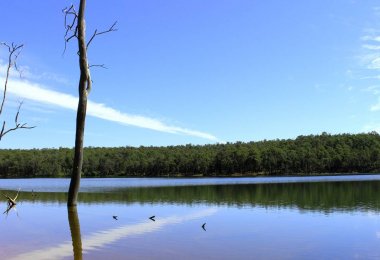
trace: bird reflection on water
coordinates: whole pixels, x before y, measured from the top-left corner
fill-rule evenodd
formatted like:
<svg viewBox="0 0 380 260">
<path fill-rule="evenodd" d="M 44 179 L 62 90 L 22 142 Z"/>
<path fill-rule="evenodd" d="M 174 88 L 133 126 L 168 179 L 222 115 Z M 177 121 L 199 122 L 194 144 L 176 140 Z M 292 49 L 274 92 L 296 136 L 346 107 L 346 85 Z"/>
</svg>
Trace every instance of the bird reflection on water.
<svg viewBox="0 0 380 260">
<path fill-rule="evenodd" d="M 210 216 L 217 212 L 217 208 L 211 208 L 193 212 L 193 213 L 181 216 L 172 216 L 160 219 L 160 222 L 142 222 L 134 224 L 125 225 L 110 229 L 98 231 L 86 236 L 82 240 L 79 220 L 76 207 L 68 207 L 68 217 L 72 241 L 45 248 L 38 249 L 33 251 L 18 255 L 13 259 L 52 259 L 68 257 L 72 256 L 74 252 L 74 259 L 82 259 L 83 252 L 87 253 L 113 243 L 123 238 L 130 236 L 143 234 L 157 231 L 168 225 L 180 224 L 189 221 Z"/>
<path fill-rule="evenodd" d="M 202 226 L 202 228 L 205 232 L 206 230 L 205 226 L 206 224 L 205 222 Z"/>
</svg>

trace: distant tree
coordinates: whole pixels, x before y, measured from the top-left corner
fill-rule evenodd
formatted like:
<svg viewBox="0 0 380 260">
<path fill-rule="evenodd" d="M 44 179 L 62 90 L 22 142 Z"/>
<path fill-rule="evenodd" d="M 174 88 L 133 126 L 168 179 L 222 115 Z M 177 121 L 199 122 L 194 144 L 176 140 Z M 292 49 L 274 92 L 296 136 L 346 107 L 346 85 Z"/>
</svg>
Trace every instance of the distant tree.
<svg viewBox="0 0 380 260">
<path fill-rule="evenodd" d="M 11 71 L 13 67 L 17 72 L 18 70 L 17 63 L 17 59 L 23 47 L 23 44 L 18 45 L 13 43 L 12 44 L 8 44 L 4 42 L 1 42 L 0 45 L 7 48 L 8 54 L 5 77 L 4 81 L 3 94 L 1 99 L 0 112 L 0 116 L 3 116 L 4 109 L 4 105 L 6 100 L 8 84 Z M 4 136 L 10 132 L 20 129 L 31 129 L 35 126 L 27 126 L 27 123 L 20 123 L 19 118 L 20 110 L 23 102 L 20 102 L 14 119 L 14 123 L 15 123 L 13 127 L 9 127 L 7 128 L 6 124 L 6 120 L 3 121 L 0 133 L 0 142 Z"/>
<path fill-rule="evenodd" d="M 78 13 L 73 5 L 63 10 L 65 17 L 65 26 L 66 30 L 65 37 L 65 51 L 66 49 L 66 43 L 70 41 L 71 39 L 76 38 L 78 43 L 78 49 L 80 73 L 79 86 L 79 98 L 77 111 L 75 145 L 73 166 L 71 180 L 68 195 L 68 199 L 67 206 L 76 206 L 80 183 L 83 160 L 83 146 L 85 122 L 87 106 L 87 98 L 92 86 L 92 82 L 90 74 L 90 66 L 96 66 L 105 67 L 102 65 L 89 65 L 87 55 L 87 51 L 94 38 L 99 35 L 117 30 L 114 28 L 116 21 L 108 30 L 99 32 L 96 29 L 88 42 L 86 42 L 86 29 L 85 18 L 86 0 L 80 0 Z"/>
</svg>

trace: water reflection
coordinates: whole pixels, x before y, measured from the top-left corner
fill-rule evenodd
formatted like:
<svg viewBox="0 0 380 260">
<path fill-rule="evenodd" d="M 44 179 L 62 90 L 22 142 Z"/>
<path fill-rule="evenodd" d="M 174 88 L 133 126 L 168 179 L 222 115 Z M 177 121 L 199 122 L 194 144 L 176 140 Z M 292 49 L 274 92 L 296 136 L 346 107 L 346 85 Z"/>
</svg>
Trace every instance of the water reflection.
<svg viewBox="0 0 380 260">
<path fill-rule="evenodd" d="M 121 239 L 131 236 L 144 234 L 157 231 L 164 228 L 169 225 L 178 224 L 197 219 L 213 215 L 217 212 L 217 208 L 211 208 L 194 212 L 190 214 L 179 216 L 175 216 L 175 215 L 163 218 L 156 222 L 146 221 L 135 224 L 124 225 L 114 228 L 107 229 L 94 232 L 82 238 L 80 228 L 79 220 L 76 208 L 68 208 L 68 218 L 71 232 L 72 242 L 64 242 L 60 244 L 36 250 L 18 255 L 11 259 L 59 259 L 72 256 L 74 252 L 74 259 L 82 259 L 82 254 L 89 253 L 95 250 L 99 250 L 107 245 L 114 243 Z"/>
<path fill-rule="evenodd" d="M 293 183 L 257 184 L 193 186 L 164 187 L 116 188 L 110 192 L 82 192 L 79 196 L 79 202 L 83 204 L 107 204 L 111 203 L 124 204 L 130 204 L 134 203 L 145 204 L 159 203 L 162 204 L 182 204 L 189 205 L 206 204 L 212 206 L 218 206 L 225 205 L 233 207 L 243 207 L 248 206 L 252 207 L 297 208 L 301 210 L 316 211 L 327 213 L 337 211 L 369 210 L 380 211 L 380 197 L 378 193 L 380 189 L 380 181 L 371 181 L 347 182 L 327 182 Z M 35 196 L 30 192 L 23 192 L 22 197 L 23 201 L 39 203 L 57 203 L 62 204 L 66 203 L 66 193 L 58 192 L 42 192 Z"/>
<path fill-rule="evenodd" d="M 380 258 L 380 208 L 380 181 L 337 182 L 241 184 L 237 185 L 215 185 L 168 187 L 120 187 L 120 185 L 104 190 L 94 187 L 92 192 L 80 192 L 78 209 L 66 207 L 66 194 L 62 192 L 40 192 L 36 189 L 27 192 L 22 186 L 18 206 L 23 213 L 19 219 L 13 213 L 4 221 L 0 222 L 1 235 L 0 240 L 0 259 L 59 259 L 63 258 L 116 259 L 182 259 L 242 259 L 253 255 L 258 259 L 274 259 L 278 258 L 301 259 L 349 259 L 355 256 L 366 258 L 375 256 Z M 153 222 L 148 218 L 153 215 L 157 216 Z M 117 222 L 112 216 L 118 216 Z"/>
<path fill-rule="evenodd" d="M 357 182 L 362 181 L 380 181 L 380 174 L 375 174 L 371 175 L 355 175 L 323 176 L 272 177 L 250 177 L 228 178 L 82 178 L 80 192 L 95 192 L 93 191 L 111 192 L 115 189 L 120 188 L 147 187 L 188 186 L 219 185 L 261 184 L 318 182 L 338 182 L 353 181 Z M 7 189 L 16 190 L 20 187 L 24 190 L 35 190 L 41 192 L 66 192 L 69 185 L 70 179 L 66 178 L 30 178 L 28 179 L 0 179 L 0 190 Z"/>
<path fill-rule="evenodd" d="M 75 260 L 81 260 L 82 258 L 82 244 L 81 235 L 80 224 L 77 211 L 77 207 L 68 207 L 68 219 L 72 241 L 74 257 Z"/>
<path fill-rule="evenodd" d="M 9 213 L 13 208 L 14 212 L 15 210 L 18 216 L 18 214 L 16 208 L 16 204 L 8 204 L 6 209 L 3 213 L 4 215 L 5 213 L 7 217 Z"/>
</svg>

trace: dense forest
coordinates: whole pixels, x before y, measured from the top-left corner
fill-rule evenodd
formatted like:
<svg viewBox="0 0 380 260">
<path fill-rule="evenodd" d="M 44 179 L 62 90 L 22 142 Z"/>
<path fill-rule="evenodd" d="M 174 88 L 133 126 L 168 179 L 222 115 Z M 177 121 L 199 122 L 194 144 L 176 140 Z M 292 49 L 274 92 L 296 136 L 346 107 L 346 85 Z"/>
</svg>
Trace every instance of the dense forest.
<svg viewBox="0 0 380 260">
<path fill-rule="evenodd" d="M 380 135 L 375 132 L 366 134 L 348 134 L 332 135 L 325 133 L 318 135 L 300 136 L 295 139 L 279 140 L 268 140 L 244 143 L 243 142 L 208 145 L 190 145 L 159 147 L 126 147 L 110 148 L 86 147 L 84 153 L 83 177 L 105 177 L 128 176 L 150 177 L 159 176 L 241 176 L 264 175 L 293 175 L 355 173 L 369 173 L 380 172 Z M 0 177 L 69 177 L 71 172 L 73 157 L 73 149 L 67 148 L 47 149 L 17 150 L 4 149 L 0 150 Z"/>
</svg>

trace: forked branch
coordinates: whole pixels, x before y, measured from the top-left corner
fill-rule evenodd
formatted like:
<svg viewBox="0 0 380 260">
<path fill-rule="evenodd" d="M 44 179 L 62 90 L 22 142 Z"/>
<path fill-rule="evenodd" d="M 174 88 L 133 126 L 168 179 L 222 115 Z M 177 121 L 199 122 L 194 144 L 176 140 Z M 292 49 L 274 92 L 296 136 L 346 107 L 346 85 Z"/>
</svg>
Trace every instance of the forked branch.
<svg viewBox="0 0 380 260">
<path fill-rule="evenodd" d="M 11 68 L 14 67 L 16 71 L 20 72 L 17 65 L 17 59 L 23 47 L 23 43 L 19 45 L 14 43 L 10 44 L 9 44 L 2 42 L 0 44 L 1 46 L 5 46 L 8 50 L 8 62 L 6 71 L 5 75 L 5 79 L 3 93 L 1 101 L 0 110 L 0 116 L 1 116 L 4 110 L 4 106 L 6 98 L 7 93 L 8 83 L 10 75 Z M 3 121 L 0 133 L 0 140 L 1 140 L 3 136 L 12 131 L 14 131 L 18 129 L 31 129 L 35 127 L 36 126 L 28 126 L 27 123 L 21 123 L 17 120 L 19 120 L 20 110 L 22 105 L 21 101 L 18 107 L 17 112 L 14 119 L 15 125 L 14 127 L 7 129 L 6 128 L 6 122 L 5 120 Z"/>
<path fill-rule="evenodd" d="M 20 123 L 19 124 L 18 119 L 20 112 L 21 107 L 23 103 L 24 102 L 20 102 L 15 118 L 15 126 L 11 128 L 7 129 L 5 128 L 6 124 L 6 121 L 3 121 L 3 122 L 0 134 L 0 142 L 3 137 L 4 136 L 8 133 L 12 131 L 14 131 L 18 129 L 32 129 L 36 127 L 34 126 L 28 126 L 27 123 Z"/>
<path fill-rule="evenodd" d="M 98 30 L 96 29 L 88 42 L 86 46 L 87 50 L 89 46 L 93 40 L 96 36 L 111 32 L 118 31 L 116 30 L 118 29 L 114 28 L 117 23 L 117 21 L 115 21 L 108 30 L 103 30 L 105 31 L 98 32 Z"/>
<path fill-rule="evenodd" d="M 99 67 L 105 69 L 109 69 L 103 64 L 93 64 L 88 66 L 89 68 L 94 67 Z"/>
<path fill-rule="evenodd" d="M 63 9 L 62 11 L 64 14 L 64 24 L 66 31 L 65 30 L 64 40 L 65 44 L 63 54 L 64 54 L 66 50 L 67 44 L 72 38 L 78 38 L 78 25 L 77 27 L 78 14 L 76 10 L 75 9 L 74 5 L 70 5 L 72 6 Z"/>
<path fill-rule="evenodd" d="M 16 201 L 18 197 L 20 190 L 19 188 L 16 195 L 12 200 L 12 198 L 7 195 L 6 195 L 2 193 L 2 195 L 6 198 L 7 198 L 8 207 L 12 207 L 16 205 L 17 204 Z"/>
<path fill-rule="evenodd" d="M 64 36 L 65 44 L 63 53 L 65 53 L 67 46 L 67 44 L 71 39 L 76 38 L 78 39 L 78 20 L 79 14 L 75 9 L 74 5 L 65 8 L 61 11 L 64 13 L 64 26 L 66 30 Z M 86 46 L 86 51 L 96 36 L 97 36 L 111 32 L 117 31 L 117 28 L 115 28 L 117 21 L 116 21 L 106 30 L 102 31 L 98 31 L 98 29 L 95 30 L 90 39 L 87 43 Z M 105 68 L 105 66 L 104 65 L 98 66 L 100 65 L 96 65 L 96 66 Z M 78 54 L 79 56 L 79 52 L 78 50 Z"/>
<path fill-rule="evenodd" d="M 23 44 L 20 45 L 13 43 L 10 45 L 4 42 L 1 42 L 0 45 L 5 46 L 8 50 L 8 63 L 5 77 L 5 81 L 4 86 L 2 99 L 0 109 L 0 115 L 2 114 L 4 105 L 6 98 L 7 89 L 8 81 L 10 75 L 10 71 L 13 65 L 18 72 L 17 61 L 17 59 L 23 47 Z"/>
</svg>

